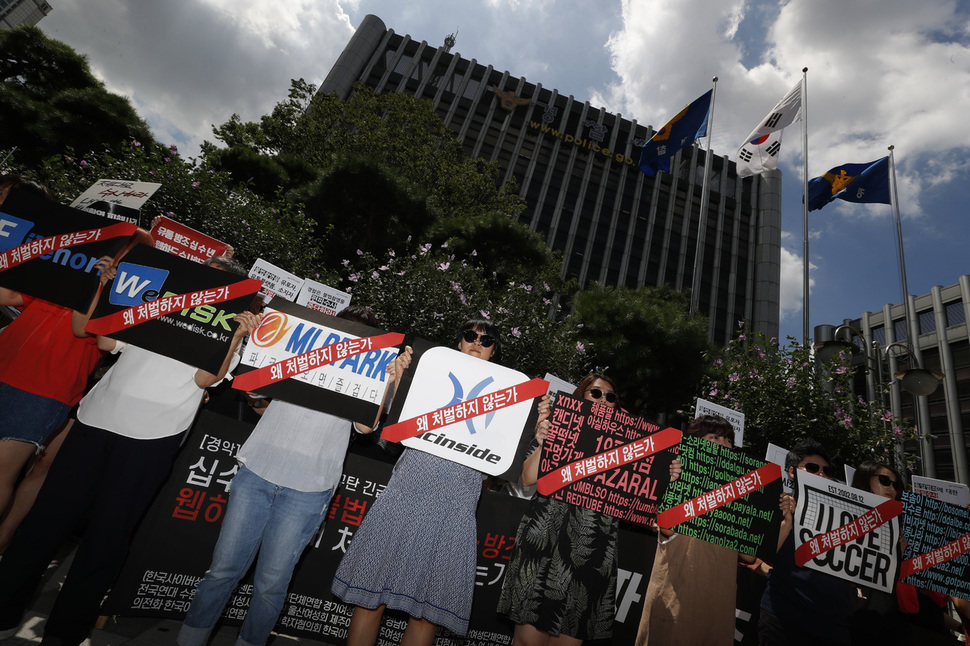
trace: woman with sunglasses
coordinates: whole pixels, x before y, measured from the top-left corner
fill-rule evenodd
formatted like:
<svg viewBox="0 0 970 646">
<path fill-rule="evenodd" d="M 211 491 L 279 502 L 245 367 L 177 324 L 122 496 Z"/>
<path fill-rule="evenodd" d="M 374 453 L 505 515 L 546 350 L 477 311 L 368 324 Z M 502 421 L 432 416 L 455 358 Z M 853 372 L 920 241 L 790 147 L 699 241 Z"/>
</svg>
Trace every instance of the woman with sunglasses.
<svg viewBox="0 0 970 646">
<path fill-rule="evenodd" d="M 538 494 L 533 497 L 518 529 L 513 556 L 505 576 L 498 611 L 515 621 L 514 644 L 524 646 L 553 644 L 578 645 L 587 639 L 610 639 L 615 613 L 616 568 L 618 520 L 614 517 Z M 581 381 L 572 396 L 614 408 L 618 402 L 615 383 L 603 374 L 591 374 Z M 536 430 L 535 448 L 523 465 L 522 483 L 529 487 L 537 482 L 541 446 L 550 427 L 548 396 L 539 401 L 540 415 Z"/>
<path fill-rule="evenodd" d="M 867 644 L 871 643 L 890 644 L 911 643 L 909 636 L 909 627 L 900 612 L 895 594 L 858 586 L 851 586 L 852 608 L 849 620 L 849 626 L 853 644 Z M 889 499 L 900 500 L 902 491 L 902 480 L 898 472 L 889 465 L 874 461 L 866 461 L 858 466 L 853 476 L 851 485 L 855 488 L 870 492 Z M 910 585 L 905 592 L 900 588 L 899 592 L 904 595 L 910 594 L 915 601 L 917 590 Z"/>
<path fill-rule="evenodd" d="M 406 612 L 410 616 L 401 642 L 410 645 L 432 645 L 438 625 L 460 635 L 467 634 L 477 564 L 476 555 L 477 527 L 475 514 L 483 483 L 483 474 L 469 467 L 411 448 L 404 450 L 384 491 L 366 515 L 336 573 L 332 587 L 333 594 L 355 607 L 347 638 L 347 646 L 370 646 L 376 643 L 384 610 L 389 608 Z M 487 320 L 469 320 L 458 332 L 455 343 L 460 352 L 487 361 L 498 360 L 502 348 L 497 326 Z"/>
</svg>

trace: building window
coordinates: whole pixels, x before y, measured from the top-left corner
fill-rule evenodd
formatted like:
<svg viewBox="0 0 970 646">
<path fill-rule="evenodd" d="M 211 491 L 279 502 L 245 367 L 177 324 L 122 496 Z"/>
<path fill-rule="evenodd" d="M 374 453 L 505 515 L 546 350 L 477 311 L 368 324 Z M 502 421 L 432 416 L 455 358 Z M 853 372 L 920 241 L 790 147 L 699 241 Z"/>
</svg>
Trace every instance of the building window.
<svg viewBox="0 0 970 646">
<path fill-rule="evenodd" d="M 882 346 L 886 345 L 886 332 L 884 326 L 872 327 L 872 336 L 874 341 L 878 342 Z"/>
<path fill-rule="evenodd" d="M 961 301 L 955 301 L 945 305 L 945 309 L 947 326 L 951 326 L 965 324 L 966 322 L 965 310 Z"/>
<path fill-rule="evenodd" d="M 903 341 L 908 339 L 907 327 L 905 319 L 902 320 L 894 321 L 894 332 L 896 341 Z"/>
<path fill-rule="evenodd" d="M 936 331 L 936 325 L 935 314 L 931 309 L 918 314 L 919 334 L 928 334 Z"/>
</svg>

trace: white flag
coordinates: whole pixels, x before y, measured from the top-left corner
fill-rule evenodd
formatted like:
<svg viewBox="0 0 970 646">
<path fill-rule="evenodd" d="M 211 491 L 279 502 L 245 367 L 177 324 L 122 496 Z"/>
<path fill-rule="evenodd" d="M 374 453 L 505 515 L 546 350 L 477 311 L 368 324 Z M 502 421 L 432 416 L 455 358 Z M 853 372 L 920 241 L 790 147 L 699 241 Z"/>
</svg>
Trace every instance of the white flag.
<svg viewBox="0 0 970 646">
<path fill-rule="evenodd" d="M 738 151 L 737 167 L 739 176 L 743 177 L 775 169 L 781 144 L 781 131 L 795 121 L 801 119 L 801 82 L 798 82 L 775 106 L 747 138 Z"/>
</svg>

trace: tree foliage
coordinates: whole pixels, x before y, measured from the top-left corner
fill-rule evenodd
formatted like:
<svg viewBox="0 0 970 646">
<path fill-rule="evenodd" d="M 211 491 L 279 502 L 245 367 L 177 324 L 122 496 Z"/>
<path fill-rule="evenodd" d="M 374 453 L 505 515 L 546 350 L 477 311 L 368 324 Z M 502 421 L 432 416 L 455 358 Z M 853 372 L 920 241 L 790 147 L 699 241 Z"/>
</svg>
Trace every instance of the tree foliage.
<svg viewBox="0 0 970 646">
<path fill-rule="evenodd" d="M 800 344 L 790 336 L 788 346 L 781 347 L 775 338 L 767 339 L 761 334 L 750 335 L 744 327 L 724 351 L 711 352 L 712 370 L 700 395 L 706 399 L 745 413 L 745 445 L 758 455 L 764 455 L 768 442 L 788 448 L 801 438 L 810 437 L 822 443 L 836 461 L 854 466 L 865 460 L 875 459 L 902 467 L 898 455 L 899 443 L 916 437 L 907 421 L 893 417 L 880 401 L 869 401 L 853 395 L 850 358 L 841 354 L 824 366 L 817 365 L 809 347 Z M 907 456 L 910 467 L 915 458 Z"/>
<path fill-rule="evenodd" d="M 153 142 L 149 127 L 136 113 L 127 98 L 108 92 L 102 83 L 92 75 L 86 59 L 64 43 L 48 38 L 36 27 L 22 26 L 11 30 L 0 30 L 0 128 L 4 132 L 3 148 L 8 150 L 16 146 L 18 159 L 22 162 L 33 165 L 68 148 L 83 152 L 134 139 L 147 145 Z"/>
<path fill-rule="evenodd" d="M 617 382 L 624 407 L 643 415 L 670 414 L 682 408 L 691 401 L 707 366 L 705 353 L 711 349 L 707 339 L 707 321 L 701 317 L 690 318 L 688 297 L 670 288 L 610 288 L 595 286 L 576 295 L 571 320 L 580 326 L 580 337 L 596 366 L 601 368 Z"/>
</svg>

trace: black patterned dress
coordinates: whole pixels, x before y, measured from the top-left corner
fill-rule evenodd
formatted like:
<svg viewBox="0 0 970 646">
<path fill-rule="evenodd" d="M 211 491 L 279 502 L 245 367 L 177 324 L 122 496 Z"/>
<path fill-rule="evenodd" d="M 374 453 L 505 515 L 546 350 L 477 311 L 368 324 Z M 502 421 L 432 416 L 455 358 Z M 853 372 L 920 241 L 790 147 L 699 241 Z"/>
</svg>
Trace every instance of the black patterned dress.
<svg viewBox="0 0 970 646">
<path fill-rule="evenodd" d="M 601 639 L 610 637 L 615 614 L 615 603 L 618 523 L 617 518 L 541 495 L 535 494 L 518 528 L 514 555 L 505 576 L 497 612 L 508 616 L 517 624 L 527 624 L 555 636 L 561 634 L 579 639 Z"/>
</svg>

